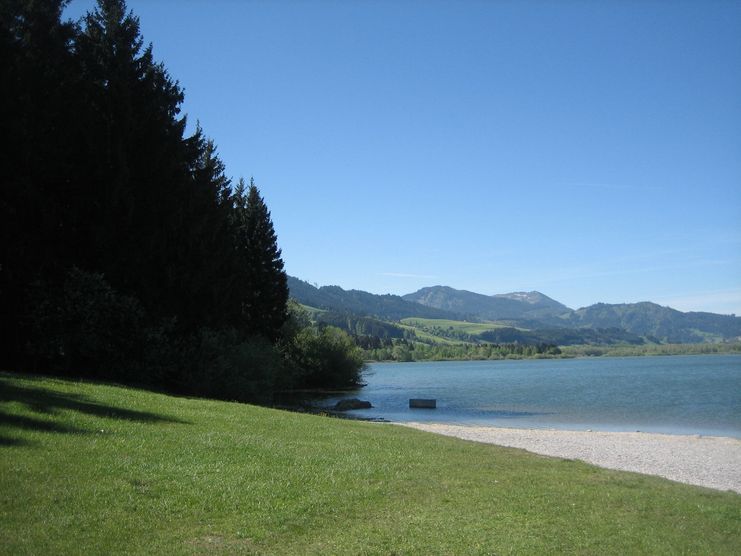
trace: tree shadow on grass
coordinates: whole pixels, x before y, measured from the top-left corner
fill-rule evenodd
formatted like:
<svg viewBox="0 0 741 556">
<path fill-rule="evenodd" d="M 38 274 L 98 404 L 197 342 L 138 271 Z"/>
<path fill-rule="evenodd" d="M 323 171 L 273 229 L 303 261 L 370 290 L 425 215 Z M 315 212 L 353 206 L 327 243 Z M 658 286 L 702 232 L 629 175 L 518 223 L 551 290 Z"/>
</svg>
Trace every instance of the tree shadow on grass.
<svg viewBox="0 0 741 556">
<path fill-rule="evenodd" d="M 10 383 L 5 377 L 0 376 L 0 404 L 10 402 L 21 403 L 30 410 L 41 415 L 54 415 L 63 410 L 70 410 L 97 417 L 149 423 L 169 423 L 188 424 L 188 422 L 166 415 L 118 407 L 100 402 L 80 394 L 62 393 L 36 386 L 22 386 Z M 0 409 L 0 425 L 16 429 L 58 433 L 85 434 L 91 431 L 45 419 L 11 414 Z M 0 436 L 0 446 L 17 444 L 22 441 Z"/>
<path fill-rule="evenodd" d="M 0 447 L 19 446 L 25 446 L 31 444 L 28 441 L 21 439 L 5 437 L 6 436 L 0 436 Z"/>
<path fill-rule="evenodd" d="M 77 433 L 79 434 L 87 432 L 85 429 L 81 429 L 77 427 L 65 425 L 57 422 L 38 419 L 30 417 L 10 414 L 0 410 L 0 425 L 23 430 L 33 430 L 45 432 L 68 433 Z"/>
</svg>

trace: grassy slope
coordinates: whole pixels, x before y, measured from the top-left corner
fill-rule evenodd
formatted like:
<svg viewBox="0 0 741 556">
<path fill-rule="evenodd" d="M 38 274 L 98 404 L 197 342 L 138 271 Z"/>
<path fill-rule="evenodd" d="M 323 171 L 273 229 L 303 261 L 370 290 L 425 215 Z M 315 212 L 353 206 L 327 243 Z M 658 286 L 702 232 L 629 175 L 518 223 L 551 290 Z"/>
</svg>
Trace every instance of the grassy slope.
<svg viewBox="0 0 741 556">
<path fill-rule="evenodd" d="M 741 497 L 640 475 L 598 469 L 579 462 L 548 459 L 516 450 L 477 444 L 389 425 L 338 420 L 221 402 L 172 397 L 119 387 L 0 374 L 0 553 L 191 553 L 416 554 L 547 553 L 620 554 L 641 552 L 732 554 L 741 546 Z"/>
<path fill-rule="evenodd" d="M 484 332 L 504 327 L 506 325 L 494 323 L 474 323 L 462 321 L 443 319 L 433 319 L 414 317 L 401 319 L 400 324 L 401 327 L 415 331 L 417 337 L 423 340 L 431 341 L 438 344 L 457 345 L 469 343 L 461 340 L 447 338 L 433 334 L 431 331 L 434 327 L 442 328 L 473 335 L 478 335 Z"/>
<path fill-rule="evenodd" d="M 403 323 L 410 326 L 439 327 L 445 329 L 451 328 L 451 329 L 469 334 L 476 335 L 492 330 L 504 327 L 506 326 L 502 324 L 492 323 L 474 323 L 470 322 L 444 319 L 429 319 L 423 318 L 411 317 L 400 320 Z"/>
<path fill-rule="evenodd" d="M 469 343 L 434 335 L 423 330 L 415 326 L 400 323 L 397 326 L 414 332 L 418 340 L 430 342 L 435 344 L 454 345 L 460 345 Z"/>
</svg>

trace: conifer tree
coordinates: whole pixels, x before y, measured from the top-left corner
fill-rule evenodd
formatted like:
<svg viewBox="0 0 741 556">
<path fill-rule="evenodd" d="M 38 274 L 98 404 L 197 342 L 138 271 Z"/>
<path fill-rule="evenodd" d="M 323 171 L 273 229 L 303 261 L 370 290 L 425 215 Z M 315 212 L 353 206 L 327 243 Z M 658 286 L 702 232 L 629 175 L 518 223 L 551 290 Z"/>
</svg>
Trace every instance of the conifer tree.
<svg viewBox="0 0 741 556">
<path fill-rule="evenodd" d="M 61 22 L 61 15 L 66 2 L 62 0 L 33 1 L 29 0 L 0 1 L 0 119 L 5 140 L 0 153 L 0 336 L 3 347 L 0 356 L 4 364 L 16 363 L 25 342 L 19 324 L 23 320 L 28 283 L 60 275 L 74 232 L 62 219 L 73 196 L 69 185 L 76 182 L 74 141 L 76 133 L 79 86 L 71 46 L 75 33 L 74 24 Z"/>
<path fill-rule="evenodd" d="M 214 144 L 198 129 L 186 138 L 186 119 L 179 113 L 184 93 L 142 39 L 138 18 L 127 8 L 124 0 L 97 0 L 97 6 L 77 23 L 61 20 L 67 0 L 0 0 L 0 117 L 11 140 L 0 156 L 0 367 L 23 367 L 154 384 L 174 389 L 248 399 L 270 397 L 273 388 L 290 386 L 298 377 L 296 365 L 312 364 L 311 381 L 347 381 L 333 369 L 349 344 L 331 334 L 299 333 L 306 325 L 286 326 L 288 286 L 271 216 L 254 182 L 240 181 L 233 191 Z"/>
<path fill-rule="evenodd" d="M 229 272 L 225 262 L 232 255 L 228 223 L 228 182 L 214 145 L 204 137 L 199 126 L 192 137 L 184 138 L 186 118 L 179 113 L 184 93 L 160 63 L 155 62 L 152 45 L 145 45 L 140 32 L 139 19 L 127 9 L 124 0 L 98 0 L 98 6 L 85 17 L 76 47 L 87 89 L 87 189 L 83 194 L 92 210 L 83 217 L 86 233 L 79 243 L 92 243 L 88 250 L 92 256 L 82 265 L 101 271 L 115 288 L 138 296 L 153 317 L 175 317 L 183 331 L 192 331 L 202 326 L 217 327 L 223 323 L 224 296 L 219 294 L 226 289 L 219 280 Z"/>
<path fill-rule="evenodd" d="M 181 251 L 183 268 L 179 278 L 187 297 L 180 302 L 191 314 L 190 318 L 203 326 L 217 328 L 223 325 L 236 326 L 239 322 L 235 250 L 231 226 L 233 208 L 231 198 L 231 180 L 225 175 L 225 167 L 218 155 L 214 141 L 205 138 L 199 125 L 195 133 L 187 142 L 192 152 L 188 157 L 197 159 L 190 178 L 191 183 L 183 199 L 182 217 L 184 230 L 178 235 L 181 239 L 177 248 Z"/>
<path fill-rule="evenodd" d="M 163 312 L 173 314 L 181 295 L 173 285 L 173 259 L 179 256 L 170 239 L 179 235 L 182 203 L 172 199 L 183 199 L 187 190 L 187 163 L 183 135 L 185 120 L 178 116 L 183 95 L 176 82 L 172 81 L 163 66 L 154 61 L 151 45 L 144 47 L 138 18 L 128 11 L 123 0 L 98 0 L 97 8 L 85 16 L 76 47 L 86 85 L 87 127 L 85 150 L 88 155 L 86 197 L 91 208 L 83 218 L 85 233 L 80 242 L 90 241 L 91 258 L 85 264 L 100 270 L 118 287 L 135 292 L 148 306 L 159 305 Z"/>
<path fill-rule="evenodd" d="M 241 275 L 243 282 L 240 286 L 241 296 L 241 314 L 244 328 L 250 333 L 263 335 L 273 341 L 280 336 L 280 330 L 287 317 L 288 288 L 286 275 L 270 213 L 252 178 L 248 188 L 245 188 L 244 180 L 240 179 L 234 194 L 237 248 L 240 254 Z"/>
</svg>

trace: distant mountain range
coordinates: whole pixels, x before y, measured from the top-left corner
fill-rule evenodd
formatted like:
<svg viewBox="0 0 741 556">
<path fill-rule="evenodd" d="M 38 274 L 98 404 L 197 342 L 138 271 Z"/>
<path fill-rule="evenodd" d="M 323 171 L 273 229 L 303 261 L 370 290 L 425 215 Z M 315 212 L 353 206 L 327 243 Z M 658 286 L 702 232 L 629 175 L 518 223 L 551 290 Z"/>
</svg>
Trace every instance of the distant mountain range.
<svg viewBox="0 0 741 556">
<path fill-rule="evenodd" d="M 409 317 L 415 317 L 439 319 L 458 319 L 461 315 L 450 311 L 405 300 L 401 297 L 396 295 L 379 295 L 357 290 L 345 290 L 337 286 L 330 286 L 316 287 L 302 280 L 288 276 L 288 286 L 292 297 L 302 304 L 321 309 L 352 313 L 359 316 L 368 316 L 386 320 L 396 321 Z"/>
<path fill-rule="evenodd" d="M 536 329 L 556 327 L 600 329 L 621 329 L 652 341 L 679 343 L 689 343 L 738 338 L 741 334 L 741 317 L 701 312 L 682 312 L 650 302 L 626 304 L 611 304 L 599 303 L 577 310 L 573 310 L 539 292 L 520 292 L 489 296 L 442 286 L 434 286 L 401 297 L 406 300 L 437 308 L 449 310 L 460 309 L 467 314 L 486 320 L 508 323 L 525 328 Z"/>
<path fill-rule="evenodd" d="M 623 304 L 611 304 L 599 303 L 575 310 L 539 292 L 516 292 L 491 296 L 443 286 L 427 287 L 403 296 L 373 294 L 357 290 L 346 291 L 337 286 L 326 286 L 318 288 L 296 278 L 288 277 L 291 296 L 301 303 L 316 308 L 394 322 L 410 317 L 461 320 L 473 322 L 494 322 L 514 328 L 543 331 L 560 330 L 559 337 L 569 330 L 588 331 L 618 330 L 630 337 L 640 337 L 652 342 L 689 343 L 738 339 L 741 335 L 741 317 L 701 312 L 682 312 L 650 302 Z"/>
<path fill-rule="evenodd" d="M 463 290 L 458 290 L 445 286 L 425 287 L 413 293 L 402 296 L 404 300 L 482 320 L 511 322 L 530 327 L 554 326 L 563 325 L 561 317 L 571 312 L 571 309 L 539 292 L 518 292 L 489 296 Z"/>
</svg>

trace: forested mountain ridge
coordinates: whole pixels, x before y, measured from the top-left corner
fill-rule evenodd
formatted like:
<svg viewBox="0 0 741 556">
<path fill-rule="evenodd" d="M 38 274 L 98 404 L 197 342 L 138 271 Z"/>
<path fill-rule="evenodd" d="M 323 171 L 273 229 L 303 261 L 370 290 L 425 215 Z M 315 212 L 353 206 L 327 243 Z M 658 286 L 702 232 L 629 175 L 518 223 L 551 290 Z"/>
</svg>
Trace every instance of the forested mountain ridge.
<svg viewBox="0 0 741 556">
<path fill-rule="evenodd" d="M 572 343 L 578 340 L 574 332 L 588 343 L 604 337 L 631 343 L 642 337 L 650 342 L 689 343 L 735 339 L 741 336 L 741 318 L 731 315 L 724 315 L 702 312 L 683 312 L 649 302 L 622 304 L 599 303 L 575 310 L 539 292 L 516 292 L 491 296 L 444 286 L 427 287 L 403 296 L 377 295 L 355 290 L 346 291 L 336 286 L 318 288 L 290 276 L 288 280 L 291 296 L 306 305 L 338 312 L 373 317 L 394 322 L 409 317 L 466 321 L 488 321 L 507 325 L 509 329 L 484 334 L 479 339 L 496 342 L 527 341 L 529 337 L 548 338 L 555 342 Z M 516 331 L 514 327 L 540 332 L 535 336 Z"/>
<path fill-rule="evenodd" d="M 571 311 L 569 307 L 537 291 L 532 291 L 528 292 L 514 292 L 503 294 L 496 294 L 491 297 L 497 298 L 512 299 L 530 305 L 531 309 L 527 313 L 528 317 L 535 318 L 550 317 L 556 315 L 562 315 Z"/>
<path fill-rule="evenodd" d="M 345 290 L 337 286 L 328 286 L 316 287 L 297 278 L 288 276 L 288 286 L 292 297 L 301 303 L 313 307 L 341 312 L 349 312 L 357 315 L 377 317 L 382 319 L 395 321 L 410 317 L 416 317 L 446 319 L 463 319 L 462 314 L 431 307 L 408 301 L 399 296 L 387 294 L 379 295 L 357 290 Z"/>
<path fill-rule="evenodd" d="M 504 294 L 489 296 L 446 287 L 436 286 L 403 296 L 404 299 L 443 309 L 460 308 L 478 318 L 495 321 L 508 321 L 512 324 L 537 329 L 557 327 L 562 328 L 619 329 L 656 341 L 678 343 L 702 342 L 707 340 L 730 339 L 741 336 L 741 318 L 731 315 L 723 315 L 701 312 L 683 312 L 649 302 L 618 304 L 600 303 L 574 310 L 538 292 Z"/>
<path fill-rule="evenodd" d="M 463 314 L 471 315 L 480 319 L 500 321 L 541 321 L 541 325 L 556 325 L 560 321 L 554 320 L 571 309 L 539 292 L 518 292 L 489 296 L 464 290 L 458 290 L 445 286 L 434 286 L 420 289 L 416 292 L 402 296 L 403 299 L 427 306 Z"/>
<path fill-rule="evenodd" d="M 702 342 L 715 337 L 729 339 L 741 336 L 741 318 L 731 315 L 723 315 L 704 312 L 683 312 L 649 302 L 627 304 L 611 304 L 599 303 L 571 312 L 566 319 L 572 326 L 594 328 L 617 327 L 648 338 L 677 343 L 685 343 Z"/>
</svg>

